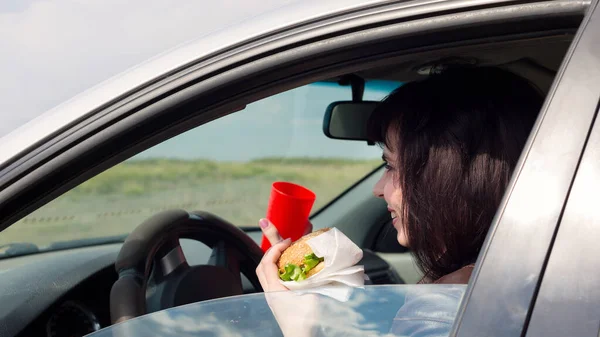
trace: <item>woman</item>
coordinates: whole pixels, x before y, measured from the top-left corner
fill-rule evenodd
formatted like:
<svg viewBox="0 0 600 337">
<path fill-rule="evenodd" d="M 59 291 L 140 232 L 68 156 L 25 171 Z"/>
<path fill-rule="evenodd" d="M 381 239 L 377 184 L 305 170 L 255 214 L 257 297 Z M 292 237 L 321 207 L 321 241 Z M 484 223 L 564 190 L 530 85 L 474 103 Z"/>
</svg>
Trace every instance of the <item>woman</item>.
<svg viewBox="0 0 600 337">
<path fill-rule="evenodd" d="M 420 283 L 467 284 L 488 230 L 543 101 L 543 96 L 526 80 L 510 72 L 491 67 L 450 69 L 438 75 L 433 75 L 422 81 L 408 83 L 395 90 L 374 111 L 368 125 L 370 137 L 382 146 L 385 171 L 373 190 L 374 195 L 385 200 L 398 233 L 397 238 L 400 244 L 409 248 L 424 276 Z M 257 270 L 258 276 L 265 291 L 284 290 L 278 279 L 276 262 L 282 251 L 289 246 L 290 241 L 281 241 L 274 226 L 262 218 L 260 225 L 267 238 L 275 245 L 266 253 Z"/>
</svg>

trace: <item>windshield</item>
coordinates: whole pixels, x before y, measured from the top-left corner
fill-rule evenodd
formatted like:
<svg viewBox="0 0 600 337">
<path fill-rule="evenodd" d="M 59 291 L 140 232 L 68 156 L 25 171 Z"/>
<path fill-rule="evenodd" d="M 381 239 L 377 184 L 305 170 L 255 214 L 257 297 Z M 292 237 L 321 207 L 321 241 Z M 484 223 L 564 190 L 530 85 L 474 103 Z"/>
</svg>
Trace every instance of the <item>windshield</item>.
<svg viewBox="0 0 600 337">
<path fill-rule="evenodd" d="M 332 102 L 351 99 L 351 88 L 333 83 L 314 83 L 272 96 L 248 105 L 246 109 L 221 118 L 174 137 L 127 160 L 90 179 L 15 223 L 0 234 L 0 245 L 4 245 L 4 256 L 35 252 L 37 248 L 49 249 L 66 248 L 87 244 L 96 244 L 123 240 L 127 234 L 146 219 L 159 212 L 169 209 L 201 210 L 213 213 L 240 227 L 257 227 L 259 219 L 265 215 L 272 182 L 277 181 L 288 181 L 302 185 L 314 191 L 317 197 L 312 210 L 313 214 L 358 181 L 381 165 L 381 149 L 377 146 L 369 146 L 366 142 L 330 139 L 324 135 L 322 125 L 327 106 Z M 396 82 L 378 81 L 366 81 L 364 100 L 380 100 L 401 84 Z"/>
<path fill-rule="evenodd" d="M 166 310 L 129 320 L 89 335 L 93 337 L 189 336 L 267 337 L 276 336 L 291 336 L 295 337 L 314 336 L 434 336 L 441 337 L 449 335 L 461 301 L 467 285 L 397 285 L 395 286 L 368 286 L 363 289 L 357 288 L 333 288 L 321 290 L 322 294 L 312 293 L 301 295 L 292 292 L 262 293 L 196 303 Z"/>
</svg>

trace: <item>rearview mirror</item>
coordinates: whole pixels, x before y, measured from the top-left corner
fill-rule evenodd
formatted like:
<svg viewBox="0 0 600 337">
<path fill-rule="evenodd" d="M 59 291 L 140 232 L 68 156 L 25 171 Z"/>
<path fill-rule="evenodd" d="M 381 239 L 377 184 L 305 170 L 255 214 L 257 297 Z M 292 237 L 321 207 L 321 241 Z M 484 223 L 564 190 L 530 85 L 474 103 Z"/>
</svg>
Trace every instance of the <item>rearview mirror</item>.
<svg viewBox="0 0 600 337">
<path fill-rule="evenodd" d="M 357 102 L 351 101 L 339 101 L 329 105 L 325 113 L 323 125 L 323 131 L 327 137 L 334 139 L 353 140 L 367 141 L 369 144 L 373 144 L 368 140 L 367 133 L 367 122 L 371 114 L 379 102 L 375 101 L 361 101 Z"/>
</svg>

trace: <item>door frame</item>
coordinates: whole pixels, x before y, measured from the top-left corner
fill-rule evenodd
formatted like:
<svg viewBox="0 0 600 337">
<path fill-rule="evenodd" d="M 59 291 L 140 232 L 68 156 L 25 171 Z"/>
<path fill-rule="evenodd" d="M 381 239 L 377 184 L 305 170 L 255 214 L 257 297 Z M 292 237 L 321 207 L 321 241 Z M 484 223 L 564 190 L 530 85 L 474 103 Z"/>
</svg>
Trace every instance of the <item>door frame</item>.
<svg viewBox="0 0 600 337">
<path fill-rule="evenodd" d="M 553 248 L 553 243 L 587 139 L 596 115 L 596 109 L 600 95 L 600 76 L 590 79 L 590 75 L 597 73 L 598 64 L 600 37 L 596 32 L 600 26 L 600 11 L 597 7 L 598 2 L 594 1 L 586 15 L 556 77 L 525 148 L 478 259 L 452 332 L 451 336 L 521 336 L 525 334 L 540 285 L 543 279 L 548 257 Z"/>
<path fill-rule="evenodd" d="M 575 112 L 581 108 L 596 110 L 596 114 L 593 126 L 586 140 L 585 148 L 577 170 L 563 214 L 546 264 L 542 281 L 535 299 L 527 332 L 531 336 L 575 336 L 579 337 L 598 336 L 600 325 L 600 291 L 597 274 L 600 269 L 600 246 L 597 241 L 600 236 L 600 207 L 597 196 L 600 189 L 600 125 L 597 121 L 598 105 L 600 101 L 600 94 L 593 88 L 600 88 L 600 43 L 600 6 L 596 3 L 590 8 L 589 21 L 577 48 L 581 48 L 580 63 L 576 70 L 568 75 L 574 77 L 568 81 L 585 81 L 589 90 L 575 93 L 587 104 L 572 107 Z M 595 57 L 596 63 L 590 64 Z M 596 94 L 596 101 L 592 100 Z"/>
</svg>

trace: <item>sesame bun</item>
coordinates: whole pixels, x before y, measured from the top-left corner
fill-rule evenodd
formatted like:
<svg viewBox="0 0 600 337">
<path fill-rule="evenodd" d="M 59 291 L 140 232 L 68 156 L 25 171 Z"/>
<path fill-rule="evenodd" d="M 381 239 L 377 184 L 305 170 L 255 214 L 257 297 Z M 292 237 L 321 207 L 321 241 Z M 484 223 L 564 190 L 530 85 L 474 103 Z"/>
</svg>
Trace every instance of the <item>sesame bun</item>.
<svg viewBox="0 0 600 337">
<path fill-rule="evenodd" d="M 314 253 L 310 247 L 307 243 L 307 241 L 313 238 L 330 230 L 330 228 L 325 228 L 320 230 L 313 232 L 304 236 L 293 243 L 284 251 L 277 262 L 277 266 L 281 273 L 284 271 L 284 267 L 288 264 L 292 264 L 300 266 L 304 263 L 304 256 Z M 317 273 L 323 269 L 325 265 L 324 262 L 320 262 L 320 263 L 310 270 L 305 274 L 309 277 Z"/>
</svg>

